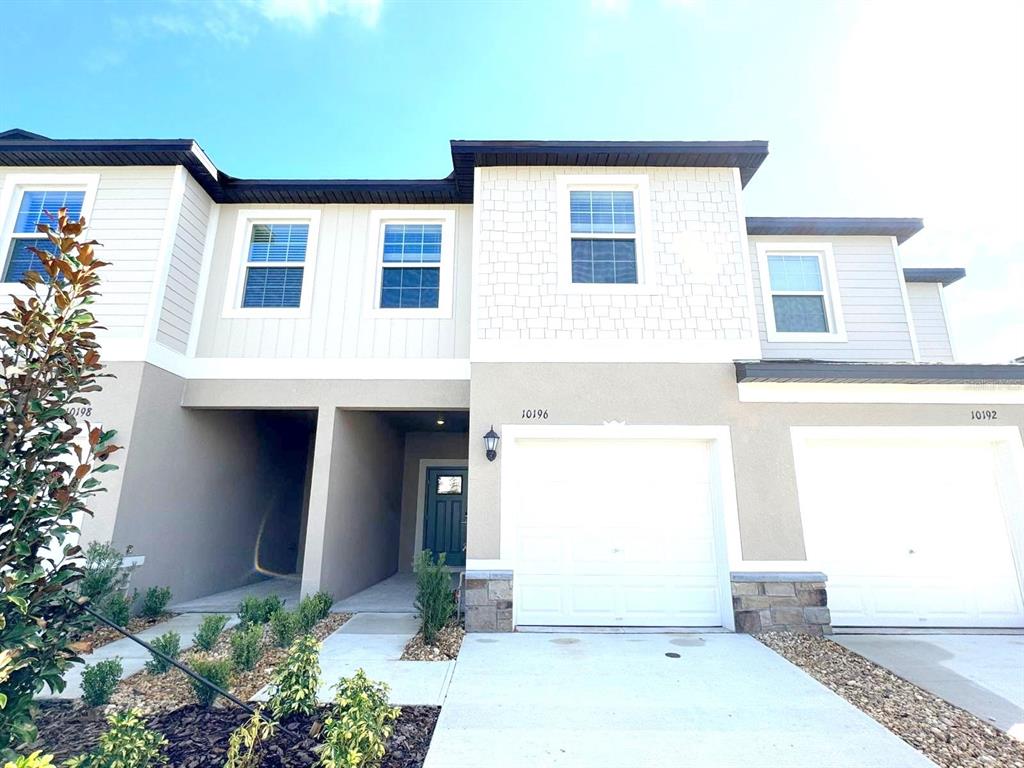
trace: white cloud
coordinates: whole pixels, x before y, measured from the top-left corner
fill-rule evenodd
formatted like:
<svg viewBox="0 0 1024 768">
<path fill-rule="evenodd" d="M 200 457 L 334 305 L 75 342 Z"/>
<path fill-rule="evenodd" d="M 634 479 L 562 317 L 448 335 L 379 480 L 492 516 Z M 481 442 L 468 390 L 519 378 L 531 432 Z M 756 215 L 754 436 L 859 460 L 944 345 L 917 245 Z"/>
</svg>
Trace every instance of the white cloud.
<svg viewBox="0 0 1024 768">
<path fill-rule="evenodd" d="M 256 0 L 256 5 L 263 16 L 271 21 L 281 21 L 292 22 L 306 29 L 313 29 L 324 19 L 333 15 L 351 17 L 368 27 L 375 27 L 380 17 L 381 0 Z"/>
</svg>

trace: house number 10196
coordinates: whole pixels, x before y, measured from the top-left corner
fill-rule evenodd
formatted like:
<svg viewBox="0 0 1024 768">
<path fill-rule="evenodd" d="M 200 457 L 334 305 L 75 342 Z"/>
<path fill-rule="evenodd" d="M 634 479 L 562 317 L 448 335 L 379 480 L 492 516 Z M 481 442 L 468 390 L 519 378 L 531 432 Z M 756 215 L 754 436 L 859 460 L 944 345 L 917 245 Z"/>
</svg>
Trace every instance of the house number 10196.
<svg viewBox="0 0 1024 768">
<path fill-rule="evenodd" d="M 541 408 L 533 408 L 529 409 L 523 409 L 522 414 L 522 418 L 527 420 L 548 419 L 548 413 L 547 409 Z"/>
<path fill-rule="evenodd" d="M 997 410 L 971 410 L 971 420 L 997 420 Z"/>
</svg>

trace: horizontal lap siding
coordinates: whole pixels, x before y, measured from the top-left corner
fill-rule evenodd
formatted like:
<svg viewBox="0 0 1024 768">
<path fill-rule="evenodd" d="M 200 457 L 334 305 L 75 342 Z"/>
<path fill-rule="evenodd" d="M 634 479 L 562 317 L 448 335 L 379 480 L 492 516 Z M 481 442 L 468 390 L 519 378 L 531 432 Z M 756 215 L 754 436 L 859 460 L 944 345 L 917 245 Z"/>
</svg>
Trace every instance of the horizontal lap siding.
<svg viewBox="0 0 1024 768">
<path fill-rule="evenodd" d="M 930 362 L 954 362 L 954 358 L 941 296 L 942 286 L 937 283 L 908 283 L 908 296 L 914 321 L 920 353 L 922 360 Z"/>
<path fill-rule="evenodd" d="M 763 358 L 810 358 L 828 360 L 873 361 L 913 361 L 913 352 L 896 259 L 889 238 L 868 237 L 796 238 L 750 237 L 750 256 Z M 789 241 L 831 242 L 835 260 L 841 305 L 847 336 L 846 343 L 822 343 L 768 342 L 760 275 L 756 247 L 758 242 Z"/>
<path fill-rule="evenodd" d="M 314 274 L 303 277 L 314 281 L 310 316 L 301 318 L 226 318 L 222 316 L 234 247 L 233 241 L 239 210 L 261 207 L 226 205 L 221 208 L 197 354 L 201 357 L 277 358 L 467 358 L 469 345 L 472 238 L 472 209 L 470 205 L 414 206 L 335 205 L 316 206 L 321 212 Z M 369 316 L 371 298 L 368 284 L 377 268 L 377 254 L 371 253 L 368 241 L 369 218 L 372 211 L 386 210 L 400 215 L 402 210 L 455 211 L 454 239 L 453 310 L 451 318 L 382 318 Z"/>
<path fill-rule="evenodd" d="M 191 176 L 187 176 L 183 200 L 172 252 L 157 334 L 157 338 L 162 344 L 182 353 L 186 352 L 197 294 L 205 238 L 213 201 Z"/>
</svg>

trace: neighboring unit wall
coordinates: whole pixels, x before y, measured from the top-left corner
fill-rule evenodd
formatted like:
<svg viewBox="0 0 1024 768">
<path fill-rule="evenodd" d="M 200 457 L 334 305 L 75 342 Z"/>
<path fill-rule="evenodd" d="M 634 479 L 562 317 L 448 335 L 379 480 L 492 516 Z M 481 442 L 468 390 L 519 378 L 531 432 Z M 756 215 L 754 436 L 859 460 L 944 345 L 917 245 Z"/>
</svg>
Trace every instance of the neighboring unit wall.
<svg viewBox="0 0 1024 768">
<path fill-rule="evenodd" d="M 943 287 L 938 283 L 915 283 L 907 283 L 908 295 L 915 327 L 921 360 L 929 362 L 955 362 L 941 294 Z"/>
<path fill-rule="evenodd" d="M 753 327 L 738 197 L 738 175 L 730 168 L 670 168 L 490 167 L 480 169 L 474 195 L 478 209 L 477 300 L 475 339 L 485 342 L 562 341 L 657 341 L 736 342 L 751 336 Z M 605 286 L 574 286 L 573 292 L 561 292 L 558 285 L 559 259 L 569 252 L 559 247 L 559 216 L 568 217 L 568 211 L 559 211 L 558 177 L 587 174 L 642 175 L 649 181 L 650 226 L 639 231 L 642 266 L 654 271 L 652 280 L 640 290 L 629 293 L 604 292 Z"/>
<path fill-rule="evenodd" d="M 442 433 L 410 432 L 405 435 L 404 465 L 402 501 L 402 519 L 399 564 L 400 571 L 411 571 L 414 557 L 422 548 L 422 541 L 417 541 L 417 531 L 422 532 L 422 528 L 417 526 L 426 488 L 420 484 L 420 464 L 423 459 L 460 460 L 464 465 L 468 454 L 468 436 L 464 433 Z"/>
<path fill-rule="evenodd" d="M 398 567 L 401 514 L 403 444 L 402 437 L 379 414 L 338 409 L 334 413 L 333 444 L 327 478 L 314 471 L 313 484 L 327 482 L 327 503 L 322 538 L 317 544 L 323 551 L 310 558 L 307 545 L 307 567 L 321 562 L 319 588 L 333 593 L 336 600 L 347 597 L 395 573 Z M 319 532 L 313 527 L 309 530 L 310 540 L 320 539 Z M 304 573 L 303 583 L 311 583 L 314 575 Z M 311 510 L 310 525 L 318 525 Z"/>
<path fill-rule="evenodd" d="M 877 361 L 913 361 L 914 357 L 908 320 L 901 287 L 901 275 L 890 237 L 842 237 L 822 238 L 782 237 L 750 237 L 750 252 L 762 358 L 809 358 L 826 360 Z M 831 242 L 835 260 L 842 314 L 845 322 L 847 342 L 795 343 L 768 342 L 760 273 L 756 248 L 759 242 Z"/>
<path fill-rule="evenodd" d="M 187 349 L 199 283 L 207 228 L 213 207 L 212 201 L 191 175 L 187 175 L 181 209 L 171 254 L 162 306 L 157 331 L 157 340 L 166 346 L 184 354 Z"/>
<path fill-rule="evenodd" d="M 290 318 L 223 317 L 223 311 L 234 247 L 242 247 L 234 242 L 240 206 L 221 206 L 197 353 L 199 357 L 354 358 L 468 358 L 472 231 L 472 207 L 467 205 L 443 206 L 387 206 L 355 205 L 301 206 L 321 211 L 314 272 L 303 277 L 314 281 L 309 316 Z M 372 317 L 370 285 L 376 276 L 378 258 L 368 238 L 371 212 L 385 210 L 400 216 L 403 210 L 455 211 L 453 312 L 451 318 Z M 245 210 L 256 208 L 275 209 L 270 206 L 245 206 Z"/>
</svg>

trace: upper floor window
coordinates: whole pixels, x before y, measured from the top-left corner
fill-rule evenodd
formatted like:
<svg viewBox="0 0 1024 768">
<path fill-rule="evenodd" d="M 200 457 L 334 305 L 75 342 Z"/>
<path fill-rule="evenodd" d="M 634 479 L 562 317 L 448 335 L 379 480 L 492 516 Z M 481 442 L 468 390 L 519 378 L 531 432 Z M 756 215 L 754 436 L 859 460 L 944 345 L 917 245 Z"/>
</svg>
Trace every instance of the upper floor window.
<svg viewBox="0 0 1024 768">
<path fill-rule="evenodd" d="M 375 211 L 371 212 L 369 238 L 375 265 L 369 285 L 371 314 L 380 317 L 447 317 L 451 316 L 452 298 L 454 215 L 453 211 L 417 211 L 396 209 L 391 211 Z"/>
<path fill-rule="evenodd" d="M 224 316 L 247 317 L 293 317 L 307 315 L 311 298 L 317 232 L 320 213 L 314 210 L 243 210 L 238 213 L 233 260 L 224 309 Z"/>
<path fill-rule="evenodd" d="M 845 341 L 845 334 L 838 304 L 839 299 L 832 250 L 829 244 L 812 244 L 757 243 L 767 330 L 769 341 Z"/>
<path fill-rule="evenodd" d="M 561 176 L 557 177 L 559 250 L 558 290 L 572 293 L 635 293 L 649 291 L 653 276 L 653 264 L 644 265 L 644 243 L 651 241 L 646 235 L 650 225 L 649 179 L 644 175 L 581 174 L 577 176 Z"/>
<path fill-rule="evenodd" d="M 37 226 L 41 223 L 56 227 L 58 211 L 62 208 L 67 208 L 68 217 L 76 220 L 89 212 L 97 183 L 97 177 L 80 175 L 12 174 L 6 180 L 0 195 L 0 211 L 2 230 L 0 237 L 0 258 L 4 259 L 0 265 L 2 283 L 20 283 L 27 271 L 36 271 L 44 281 L 48 279 L 37 256 L 32 252 L 31 248 L 56 252 L 46 235 L 38 231 Z"/>
<path fill-rule="evenodd" d="M 585 283 L 637 284 L 635 193 L 628 191 L 571 190 L 570 197 L 572 283 Z"/>
</svg>

